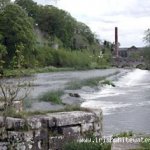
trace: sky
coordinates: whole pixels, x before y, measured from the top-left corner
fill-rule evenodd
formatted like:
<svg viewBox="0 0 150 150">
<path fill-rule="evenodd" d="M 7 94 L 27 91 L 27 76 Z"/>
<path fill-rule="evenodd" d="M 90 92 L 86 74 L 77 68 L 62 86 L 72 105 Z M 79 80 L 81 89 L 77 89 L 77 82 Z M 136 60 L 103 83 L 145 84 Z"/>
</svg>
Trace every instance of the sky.
<svg viewBox="0 0 150 150">
<path fill-rule="evenodd" d="M 114 28 L 118 26 L 119 42 L 121 47 L 129 47 L 134 45 L 138 47 L 140 47 L 144 46 L 143 38 L 144 34 L 144 31 L 149 28 L 150 28 L 150 0 L 56 0 L 58 1 L 52 0 L 33 0 L 40 4 L 52 4 L 62 9 L 67 11 L 74 17 L 79 21 L 80 21 L 88 25 L 95 34 L 102 40 L 107 40 L 111 42 L 114 42 Z"/>
</svg>

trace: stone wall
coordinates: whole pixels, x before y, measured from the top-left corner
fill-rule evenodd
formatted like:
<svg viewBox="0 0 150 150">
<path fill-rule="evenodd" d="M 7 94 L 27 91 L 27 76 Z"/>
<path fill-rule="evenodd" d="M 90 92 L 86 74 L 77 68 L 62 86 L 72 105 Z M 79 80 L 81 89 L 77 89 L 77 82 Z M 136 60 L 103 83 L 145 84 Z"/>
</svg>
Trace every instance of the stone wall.
<svg viewBox="0 0 150 150">
<path fill-rule="evenodd" d="M 52 113 L 44 115 L 40 115 L 29 117 L 26 119 L 13 118 L 9 117 L 7 119 L 6 130 L 7 128 L 7 138 L 2 140 L 0 136 L 0 150 L 14 149 L 21 150 L 61 150 L 64 144 L 71 141 L 83 138 L 86 134 L 91 132 L 92 133 L 99 137 L 101 137 L 102 131 L 102 111 L 100 110 L 96 110 L 94 111 L 80 111 L 66 112 Z M 2 127 L 3 119 L 4 118 L 0 117 L 0 127 Z"/>
</svg>

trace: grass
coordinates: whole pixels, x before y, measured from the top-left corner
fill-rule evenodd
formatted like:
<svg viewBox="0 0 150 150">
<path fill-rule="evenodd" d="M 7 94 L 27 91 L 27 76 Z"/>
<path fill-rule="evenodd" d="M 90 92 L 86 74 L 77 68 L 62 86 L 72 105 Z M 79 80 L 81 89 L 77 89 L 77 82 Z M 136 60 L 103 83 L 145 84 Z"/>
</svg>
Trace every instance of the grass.
<svg viewBox="0 0 150 150">
<path fill-rule="evenodd" d="M 150 150 L 150 137 L 146 137 L 146 139 L 145 137 L 141 143 L 142 150 Z"/>
<path fill-rule="evenodd" d="M 79 89 L 84 86 L 90 86 L 91 87 L 98 86 L 99 82 L 100 81 L 105 79 L 105 77 L 99 77 L 95 78 L 92 78 L 84 80 L 78 81 L 73 81 L 69 83 L 66 89 L 71 89 L 72 90 Z"/>
<path fill-rule="evenodd" d="M 66 68 L 68 67 L 62 68 L 63 67 L 59 68 L 51 66 L 47 67 L 41 68 L 36 68 L 22 69 L 12 69 L 14 70 L 10 69 L 5 69 L 4 72 L 4 76 L 7 77 L 23 76 L 29 76 L 36 73 L 52 72 L 69 71 L 72 71 L 76 69 L 72 68 Z"/>
<path fill-rule="evenodd" d="M 39 102 L 40 101 L 51 102 L 55 104 L 62 104 L 62 101 L 60 97 L 65 93 L 62 91 L 50 91 L 45 93 L 44 93 L 38 97 Z"/>
<path fill-rule="evenodd" d="M 129 132 L 122 132 L 118 134 L 113 135 L 112 138 L 116 138 L 127 137 L 132 137 L 134 135 L 132 131 L 127 131 Z"/>
<path fill-rule="evenodd" d="M 43 111 L 22 111 L 17 113 L 13 110 L 9 110 L 7 114 L 7 116 L 15 118 L 27 118 L 28 116 L 41 115 L 45 115 L 49 113 L 64 112 L 79 111 L 91 112 L 89 111 L 91 110 L 84 108 L 82 108 L 78 105 L 73 105 L 75 106 L 71 105 L 66 105 L 63 109 L 57 110 Z M 2 111 L 0 111 L 0 116 L 2 116 Z"/>
<path fill-rule="evenodd" d="M 80 142 L 82 143 L 76 142 L 71 142 L 65 145 L 63 149 L 64 150 L 111 150 L 111 144 L 109 143 L 99 142 L 95 142 L 91 141 L 93 142 Z"/>
<path fill-rule="evenodd" d="M 110 66 L 108 67 L 104 66 L 103 68 L 102 66 L 91 68 L 93 67 L 77 67 L 79 66 L 73 67 L 61 67 L 47 66 L 49 67 L 39 68 L 40 67 L 36 68 L 20 69 L 4 69 L 4 75 L 2 76 L 6 77 L 10 77 L 25 76 L 29 76 L 33 74 L 40 73 L 54 72 L 69 71 L 82 70 L 97 69 L 106 69 L 110 68 Z"/>
<path fill-rule="evenodd" d="M 68 89 L 69 89 L 73 90 L 82 88 L 84 86 L 94 87 L 99 85 L 100 84 L 105 84 L 110 85 L 114 87 L 115 87 L 115 83 L 114 85 L 111 81 L 107 80 L 106 79 L 106 78 L 111 76 L 114 75 L 118 74 L 119 72 L 118 71 L 113 74 L 111 74 L 107 76 L 103 77 L 99 77 L 87 79 L 78 81 L 73 81 L 67 84 L 69 85 L 65 88 Z"/>
<path fill-rule="evenodd" d="M 69 142 L 64 145 L 63 150 L 111 150 L 111 143 L 108 142 L 101 138 L 97 137 L 93 134 L 93 131 L 89 131 L 91 132 L 87 132 L 82 138 L 84 139 L 80 139 L 83 141 L 73 141 Z"/>
</svg>

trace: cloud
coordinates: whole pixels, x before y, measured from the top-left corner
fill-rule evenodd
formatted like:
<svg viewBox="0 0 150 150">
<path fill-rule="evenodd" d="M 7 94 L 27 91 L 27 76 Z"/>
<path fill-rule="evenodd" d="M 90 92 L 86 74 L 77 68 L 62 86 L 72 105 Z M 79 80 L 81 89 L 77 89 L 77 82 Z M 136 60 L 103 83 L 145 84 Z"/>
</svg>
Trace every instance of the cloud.
<svg viewBox="0 0 150 150">
<path fill-rule="evenodd" d="M 58 0 L 57 2 L 54 0 L 53 2 L 49 0 L 34 0 L 39 3 L 44 4 L 53 4 L 58 7 L 67 11 L 74 17 L 79 21 L 86 23 L 92 30 L 94 32 L 102 39 L 104 39 L 108 40 L 112 42 L 114 41 L 114 27 L 118 25 L 119 31 L 119 40 L 122 46 L 132 46 L 130 45 L 143 46 L 143 43 L 144 44 L 142 39 L 144 32 L 147 28 L 150 28 L 150 1 L 148 0 L 85 0 Z"/>
</svg>

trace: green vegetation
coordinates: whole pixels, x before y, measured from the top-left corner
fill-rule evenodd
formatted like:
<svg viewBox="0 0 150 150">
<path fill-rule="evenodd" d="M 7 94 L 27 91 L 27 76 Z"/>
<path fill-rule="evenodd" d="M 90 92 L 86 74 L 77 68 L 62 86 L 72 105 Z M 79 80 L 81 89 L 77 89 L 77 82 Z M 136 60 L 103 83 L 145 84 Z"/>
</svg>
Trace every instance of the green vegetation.
<svg viewBox="0 0 150 150">
<path fill-rule="evenodd" d="M 46 67 L 53 66 L 59 68 L 89 69 L 98 68 L 105 68 L 110 66 L 111 50 L 111 46 L 112 44 L 106 41 L 104 43 L 100 43 L 99 39 L 95 35 L 88 26 L 83 23 L 79 22 L 74 18 L 67 12 L 50 5 L 42 6 L 31 0 L 17 0 L 14 2 L 10 2 L 10 0 L 1 0 L 0 3 L 0 68 L 0 76 L 11 76 L 18 75 L 18 69 L 22 71 L 22 74 L 28 75 L 26 68 L 30 68 L 29 73 L 41 72 L 41 69 L 35 69 L 45 67 L 44 71 L 54 71 Z"/>
<path fill-rule="evenodd" d="M 150 47 L 146 47 L 142 53 L 143 57 L 147 67 L 147 69 L 150 69 Z"/>
<path fill-rule="evenodd" d="M 39 95 L 39 99 L 38 97 L 39 101 L 51 102 L 57 104 L 62 104 L 62 101 L 60 97 L 64 94 L 63 91 L 52 91 L 44 93 L 40 96 Z"/>
<path fill-rule="evenodd" d="M 71 90 L 79 89 L 84 86 L 94 87 L 100 85 L 98 84 L 102 84 L 106 85 L 107 84 L 112 86 L 115 87 L 114 83 L 113 83 L 110 81 L 105 79 L 108 77 L 119 73 L 117 72 L 108 76 L 102 77 L 97 77 L 83 80 L 77 81 L 73 81 L 69 83 L 68 84 L 67 88 L 65 89 L 73 89 Z"/>
<path fill-rule="evenodd" d="M 64 145 L 63 150 L 111 150 L 111 143 L 110 143 L 103 139 L 95 136 L 92 131 L 91 131 L 84 133 L 82 141 L 74 141 L 68 142 L 68 143 Z"/>
<path fill-rule="evenodd" d="M 88 86 L 92 87 L 97 86 L 99 85 L 99 81 L 103 80 L 106 78 L 104 77 L 99 77 L 95 78 L 88 79 L 77 81 L 73 81 L 68 84 L 67 89 L 76 90 L 74 89 L 79 89 L 84 86 Z"/>
<path fill-rule="evenodd" d="M 61 67 L 60 69 L 60 67 L 58 68 L 51 66 L 42 68 L 41 67 L 39 68 L 33 68 L 23 69 L 23 68 L 18 71 L 18 69 L 10 70 L 12 69 L 6 69 L 2 72 L 5 74 L 5 77 L 21 76 L 28 76 L 36 73 L 51 72 L 67 71 L 73 71 L 74 69 L 75 68 L 71 68 L 65 67 L 66 68 Z"/>
<path fill-rule="evenodd" d="M 128 137 L 126 138 L 131 137 L 134 135 L 132 131 L 127 131 L 129 132 L 122 132 L 118 134 L 114 135 L 113 136 L 112 138 L 124 137 Z"/>
<path fill-rule="evenodd" d="M 142 53 L 143 58 L 145 63 L 146 63 L 147 69 L 150 69 L 150 29 L 147 29 L 145 32 L 145 34 L 143 40 L 145 41 L 146 45 L 146 46 L 143 52 Z"/>
<path fill-rule="evenodd" d="M 64 146 L 63 150 L 111 150 L 111 144 L 109 143 L 104 143 L 103 141 L 99 142 L 96 142 L 92 141 L 90 142 L 79 142 L 81 143 L 77 142 L 73 142 L 69 143 Z"/>
<path fill-rule="evenodd" d="M 140 149 L 145 150 L 149 150 L 150 148 L 150 137 L 146 137 L 146 139 L 145 137 L 141 143 L 141 147 L 143 147 Z"/>
<path fill-rule="evenodd" d="M 112 81 L 108 80 L 105 80 L 99 83 L 106 85 L 110 85 L 114 87 L 115 87 L 115 85 Z"/>
<path fill-rule="evenodd" d="M 82 108 L 78 105 L 73 105 L 75 106 L 71 105 L 64 105 L 66 106 L 62 109 L 58 110 L 42 111 L 25 111 L 17 112 L 12 109 L 11 109 L 7 112 L 7 116 L 17 118 L 25 118 L 25 120 L 28 116 L 41 115 L 45 115 L 49 113 L 63 112 L 78 111 L 83 111 L 90 112 L 90 110 L 85 108 Z M 1 111 L 0 114 L 1 117 L 3 115 Z"/>
</svg>

